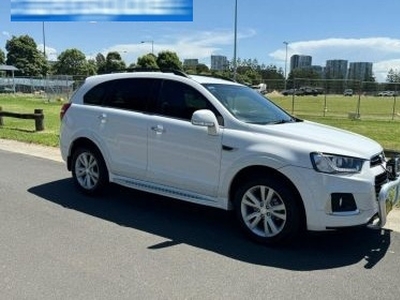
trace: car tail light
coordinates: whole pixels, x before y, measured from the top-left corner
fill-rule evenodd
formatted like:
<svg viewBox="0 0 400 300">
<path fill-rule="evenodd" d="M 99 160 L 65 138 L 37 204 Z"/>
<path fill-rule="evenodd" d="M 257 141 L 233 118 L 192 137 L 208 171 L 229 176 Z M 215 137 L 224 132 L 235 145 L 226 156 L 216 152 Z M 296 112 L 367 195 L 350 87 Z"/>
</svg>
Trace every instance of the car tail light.
<svg viewBox="0 0 400 300">
<path fill-rule="evenodd" d="M 67 104 L 63 104 L 62 108 L 61 106 L 60 116 L 60 120 L 62 120 L 67 111 L 71 105 L 71 103 L 65 103 Z"/>
</svg>

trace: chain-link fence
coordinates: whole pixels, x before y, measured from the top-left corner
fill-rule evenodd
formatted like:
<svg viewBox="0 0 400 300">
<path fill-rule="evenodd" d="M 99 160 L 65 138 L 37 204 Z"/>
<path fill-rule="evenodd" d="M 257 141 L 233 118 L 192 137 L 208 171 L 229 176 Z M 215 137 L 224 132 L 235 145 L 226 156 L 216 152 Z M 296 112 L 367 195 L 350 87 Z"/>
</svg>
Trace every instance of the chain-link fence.
<svg viewBox="0 0 400 300">
<path fill-rule="evenodd" d="M 400 83 L 385 83 L 349 80 L 317 79 L 307 79 L 297 78 L 288 80 L 262 80 L 267 85 L 268 97 L 294 115 L 326 117 L 332 117 L 360 119 L 400 120 L 400 104 L 397 103 L 400 98 Z M 0 77 L 0 93 L 26 93 L 38 95 L 49 101 L 66 101 L 72 94 L 84 81 L 86 76 L 55 75 L 43 78 L 25 77 Z"/>
<path fill-rule="evenodd" d="M 49 101 L 63 100 L 68 99 L 76 88 L 80 86 L 85 79 L 85 76 L 54 75 L 44 77 L 0 77 L 0 93 L 18 93 L 31 94 L 43 97 Z"/>
<path fill-rule="evenodd" d="M 289 80 L 286 83 L 282 80 L 267 80 L 263 82 L 267 84 L 268 93 L 268 97 L 294 115 L 326 117 L 332 117 L 358 119 L 400 120 L 400 105 L 397 103 L 400 98 L 400 83 L 383 83 L 363 81 L 337 80 L 330 80 L 326 79 L 322 80 L 299 79 Z M 287 89 L 278 89 L 285 85 Z"/>
</svg>

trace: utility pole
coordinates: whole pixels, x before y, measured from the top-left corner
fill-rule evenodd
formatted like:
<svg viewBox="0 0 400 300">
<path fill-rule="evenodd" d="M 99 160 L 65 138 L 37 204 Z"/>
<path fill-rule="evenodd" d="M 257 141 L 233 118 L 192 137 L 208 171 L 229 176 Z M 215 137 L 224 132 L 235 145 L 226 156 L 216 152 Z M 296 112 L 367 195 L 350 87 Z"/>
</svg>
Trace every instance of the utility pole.
<svg viewBox="0 0 400 300">
<path fill-rule="evenodd" d="M 237 74 L 237 0 L 235 0 L 234 19 L 234 46 L 233 65 L 233 80 L 237 81 L 236 80 Z"/>
<path fill-rule="evenodd" d="M 286 41 L 284 41 L 283 44 L 285 44 L 286 51 L 285 56 L 285 64 L 284 81 L 284 88 L 286 91 L 287 87 L 287 64 L 288 48 L 288 44 L 290 44 Z"/>
</svg>

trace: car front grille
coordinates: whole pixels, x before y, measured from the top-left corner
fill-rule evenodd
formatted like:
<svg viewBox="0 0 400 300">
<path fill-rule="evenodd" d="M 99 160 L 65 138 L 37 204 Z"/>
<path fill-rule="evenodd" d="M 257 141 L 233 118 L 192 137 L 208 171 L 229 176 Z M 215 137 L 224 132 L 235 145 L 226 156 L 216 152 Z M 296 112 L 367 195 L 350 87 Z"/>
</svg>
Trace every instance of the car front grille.
<svg viewBox="0 0 400 300">
<path fill-rule="evenodd" d="M 378 198 L 378 196 L 381 189 L 382 185 L 388 182 L 388 176 L 387 172 L 385 172 L 380 174 L 375 177 L 375 189 L 377 200 Z"/>
<path fill-rule="evenodd" d="M 379 166 L 382 166 L 382 169 L 385 170 L 383 173 L 378 174 L 375 178 L 375 191 L 377 199 L 380 191 L 383 184 L 387 183 L 389 179 L 388 174 L 385 169 L 385 161 L 386 161 L 384 152 L 382 152 L 370 158 L 370 166 L 371 168 Z"/>
<path fill-rule="evenodd" d="M 379 165 L 383 164 L 385 160 L 385 156 L 383 152 L 377 155 L 373 156 L 370 161 L 370 166 L 371 168 Z"/>
</svg>

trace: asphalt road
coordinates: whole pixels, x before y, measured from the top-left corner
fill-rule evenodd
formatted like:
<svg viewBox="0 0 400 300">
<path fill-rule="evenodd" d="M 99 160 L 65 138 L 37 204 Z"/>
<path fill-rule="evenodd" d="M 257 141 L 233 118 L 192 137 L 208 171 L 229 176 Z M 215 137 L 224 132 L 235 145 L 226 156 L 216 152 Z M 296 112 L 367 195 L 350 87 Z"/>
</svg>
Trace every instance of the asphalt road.
<svg viewBox="0 0 400 300">
<path fill-rule="evenodd" d="M 113 186 L 102 197 L 90 198 L 79 194 L 74 188 L 69 174 L 61 162 L 8 151 L 0 150 L 0 299 L 287 299 L 398 299 L 400 294 L 400 283 L 398 279 L 400 267 L 400 233 L 389 230 L 360 230 L 329 234 L 308 234 L 303 236 L 291 246 L 270 248 L 252 243 L 243 237 L 236 226 L 232 214 L 223 211 L 191 205 L 166 198 Z"/>
</svg>

